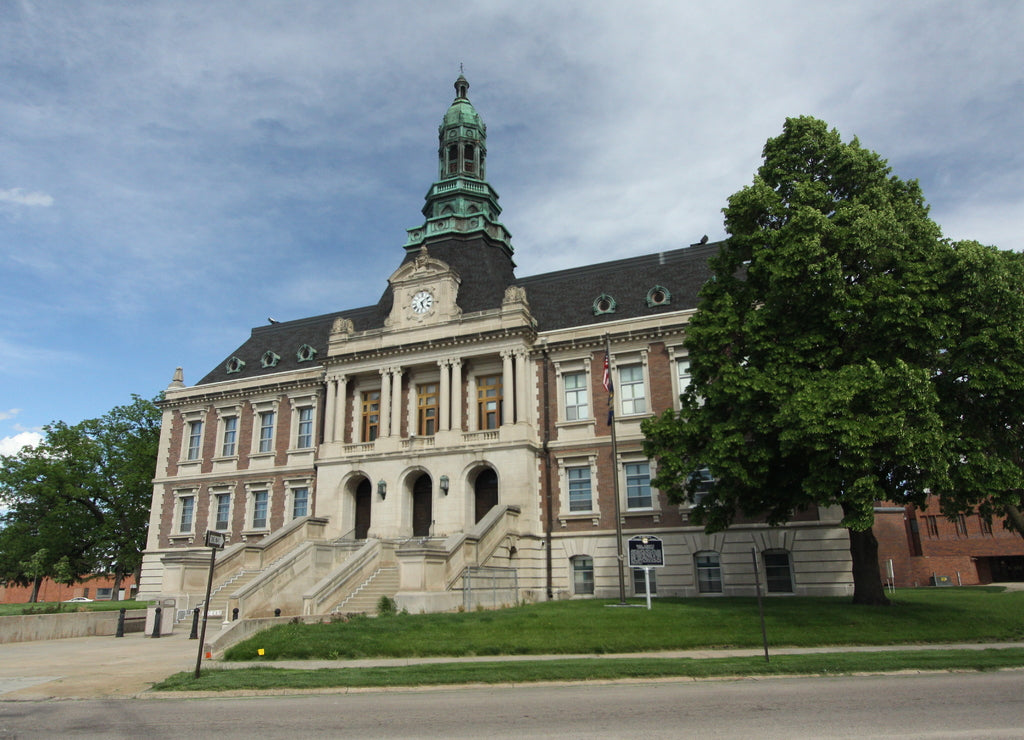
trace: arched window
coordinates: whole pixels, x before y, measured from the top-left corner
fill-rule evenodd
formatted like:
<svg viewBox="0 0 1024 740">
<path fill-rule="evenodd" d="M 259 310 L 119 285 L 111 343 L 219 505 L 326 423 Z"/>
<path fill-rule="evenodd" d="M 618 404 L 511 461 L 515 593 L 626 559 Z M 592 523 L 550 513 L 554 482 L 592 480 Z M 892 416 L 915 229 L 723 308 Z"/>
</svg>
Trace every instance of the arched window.
<svg viewBox="0 0 1024 740">
<path fill-rule="evenodd" d="M 694 554 L 694 564 L 698 589 L 699 593 L 722 593 L 722 577 L 719 552 L 714 551 L 701 551 Z"/>
<path fill-rule="evenodd" d="M 579 555 L 571 558 L 571 562 L 573 577 L 573 592 L 577 595 L 594 595 L 594 580 L 593 559 L 585 555 Z"/>
</svg>

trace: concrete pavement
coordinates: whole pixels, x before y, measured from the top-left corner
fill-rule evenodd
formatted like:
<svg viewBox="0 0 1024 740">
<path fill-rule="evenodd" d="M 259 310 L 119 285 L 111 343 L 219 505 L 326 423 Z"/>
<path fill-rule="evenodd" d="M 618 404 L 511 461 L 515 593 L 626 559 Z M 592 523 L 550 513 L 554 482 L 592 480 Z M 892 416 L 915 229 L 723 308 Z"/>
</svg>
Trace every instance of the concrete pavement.
<svg viewBox="0 0 1024 740">
<path fill-rule="evenodd" d="M 177 672 L 194 671 L 199 643 L 188 639 L 186 630 L 153 639 L 139 632 L 122 637 L 87 637 L 0 645 L 0 701 L 26 701 L 48 699 L 124 698 L 146 696 L 152 685 Z M 558 660 L 570 658 L 662 657 L 697 658 L 762 655 L 763 649 L 735 649 L 731 650 L 694 650 L 622 655 L 484 656 L 457 658 L 445 657 L 345 660 L 222 662 L 204 659 L 203 668 L 231 669 L 262 665 L 270 667 L 307 669 L 382 666 L 401 666 L 427 663 L 535 660 Z M 925 650 L 946 648 L 973 649 L 1024 647 L 1024 643 L 991 643 L 985 644 L 799 648 L 770 648 L 770 655 L 851 651 L 881 651 L 897 649 Z"/>
</svg>

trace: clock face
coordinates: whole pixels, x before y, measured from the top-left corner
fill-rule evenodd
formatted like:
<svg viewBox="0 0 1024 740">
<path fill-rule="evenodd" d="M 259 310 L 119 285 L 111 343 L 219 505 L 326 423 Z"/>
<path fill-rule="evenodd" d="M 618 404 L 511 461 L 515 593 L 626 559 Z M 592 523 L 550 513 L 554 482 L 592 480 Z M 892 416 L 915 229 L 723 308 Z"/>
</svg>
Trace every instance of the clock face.
<svg viewBox="0 0 1024 740">
<path fill-rule="evenodd" d="M 411 307 L 414 312 L 418 314 L 423 314 L 430 310 L 433 304 L 433 296 L 429 291 L 423 290 L 416 293 L 412 298 L 411 303 Z"/>
</svg>

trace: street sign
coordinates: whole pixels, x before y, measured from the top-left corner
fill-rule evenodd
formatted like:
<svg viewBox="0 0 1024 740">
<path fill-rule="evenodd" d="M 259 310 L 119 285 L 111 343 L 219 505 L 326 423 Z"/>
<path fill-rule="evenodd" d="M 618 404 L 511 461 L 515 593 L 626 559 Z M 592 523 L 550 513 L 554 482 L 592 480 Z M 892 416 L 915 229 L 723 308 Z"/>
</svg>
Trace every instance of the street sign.
<svg viewBox="0 0 1024 740">
<path fill-rule="evenodd" d="M 207 531 L 205 537 L 205 546 L 218 549 L 222 549 L 225 547 L 226 537 L 224 533 L 208 530 Z"/>
<path fill-rule="evenodd" d="M 630 567 L 664 567 L 663 544 L 661 539 L 653 536 L 644 535 L 631 538 L 628 542 L 628 561 Z"/>
</svg>

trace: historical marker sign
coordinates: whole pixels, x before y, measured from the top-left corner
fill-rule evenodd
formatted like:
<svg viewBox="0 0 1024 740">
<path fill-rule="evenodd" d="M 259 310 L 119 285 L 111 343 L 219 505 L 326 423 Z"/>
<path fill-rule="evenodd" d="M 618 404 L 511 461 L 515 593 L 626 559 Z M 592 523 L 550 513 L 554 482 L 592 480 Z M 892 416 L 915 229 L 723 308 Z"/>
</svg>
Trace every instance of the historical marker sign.
<svg viewBox="0 0 1024 740">
<path fill-rule="evenodd" d="M 653 536 L 635 536 L 628 541 L 628 558 L 629 566 L 634 568 L 659 567 L 664 567 L 663 544 L 661 539 Z"/>
</svg>

